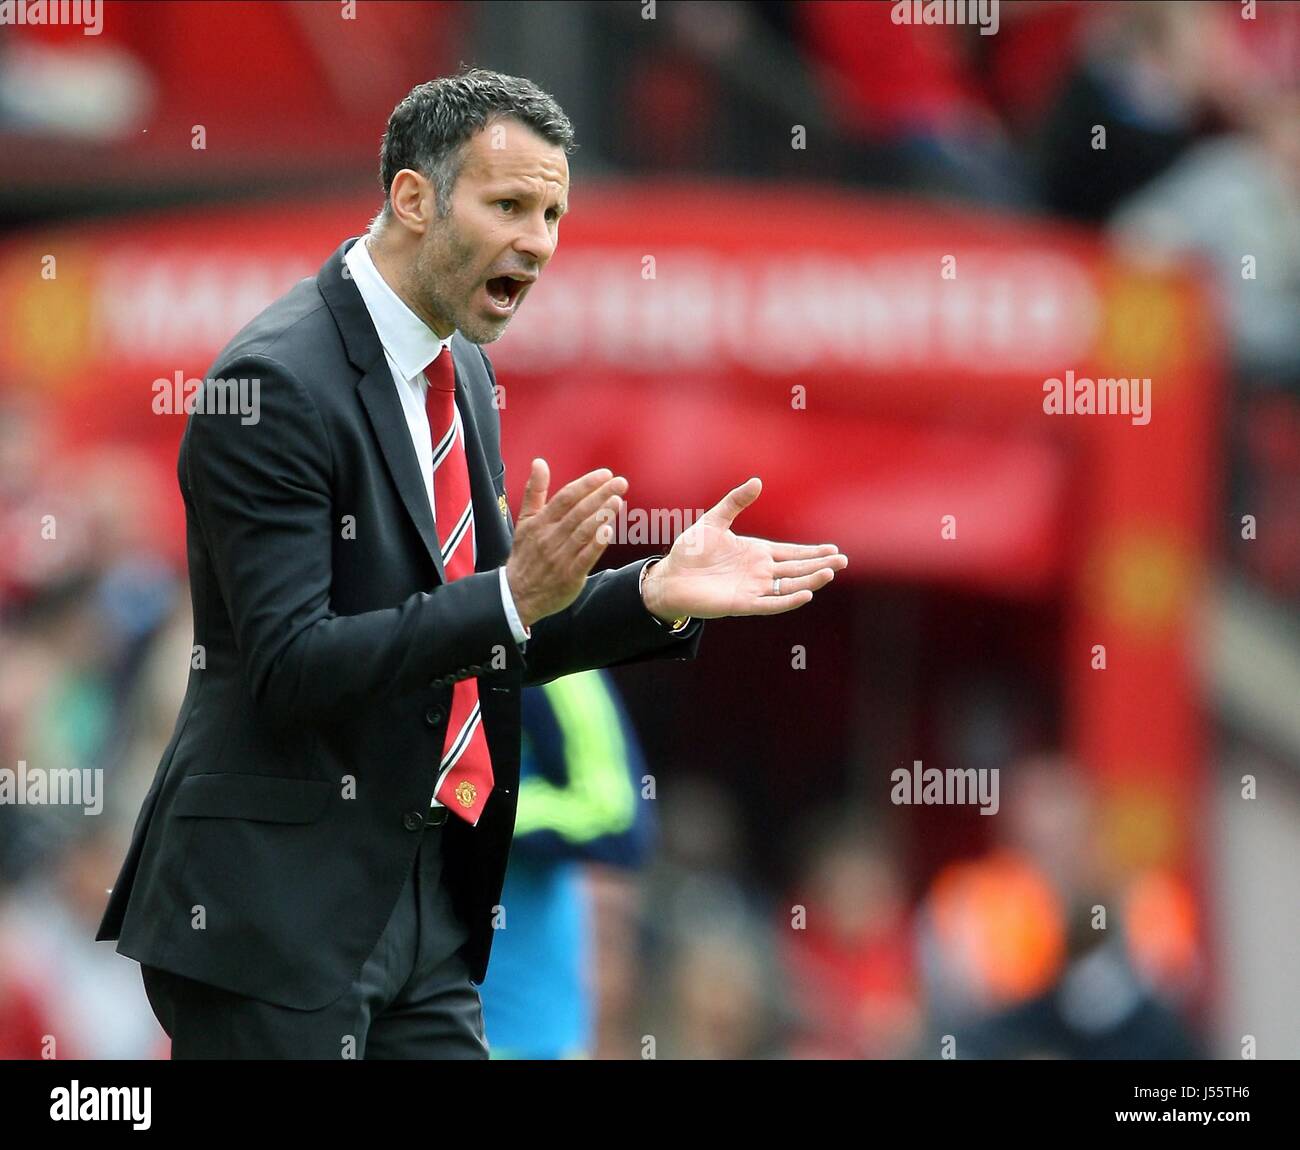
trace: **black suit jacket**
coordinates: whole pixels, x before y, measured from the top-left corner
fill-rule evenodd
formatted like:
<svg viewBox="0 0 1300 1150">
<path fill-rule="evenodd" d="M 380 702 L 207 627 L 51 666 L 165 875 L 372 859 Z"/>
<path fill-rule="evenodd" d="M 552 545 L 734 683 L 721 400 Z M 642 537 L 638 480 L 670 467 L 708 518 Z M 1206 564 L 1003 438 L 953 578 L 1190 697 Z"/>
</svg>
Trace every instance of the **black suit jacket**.
<svg viewBox="0 0 1300 1150">
<path fill-rule="evenodd" d="M 458 333 L 452 341 L 478 540 L 477 572 L 447 584 L 428 500 L 395 386 L 373 324 L 342 259 L 354 239 L 247 325 L 218 356 L 205 383 L 203 408 L 189 416 L 177 470 L 185 505 L 196 655 L 177 724 L 140 812 L 129 849 L 96 937 L 116 940 L 124 956 L 238 993 L 297 1009 L 318 1009 L 343 993 L 375 946 L 415 859 L 444 741 L 454 681 L 476 674 L 496 785 L 475 828 L 452 815 L 441 831 L 445 880 L 471 935 L 465 954 L 475 983 L 484 979 L 514 823 L 520 748 L 520 689 L 585 669 L 659 658 L 694 658 L 702 623 L 674 636 L 649 615 L 639 597 L 640 562 L 592 575 L 570 609 L 537 622 L 522 654 L 507 624 L 498 581 L 512 538 L 490 361 Z M 215 380 L 258 380 L 259 420 L 219 412 Z"/>
</svg>

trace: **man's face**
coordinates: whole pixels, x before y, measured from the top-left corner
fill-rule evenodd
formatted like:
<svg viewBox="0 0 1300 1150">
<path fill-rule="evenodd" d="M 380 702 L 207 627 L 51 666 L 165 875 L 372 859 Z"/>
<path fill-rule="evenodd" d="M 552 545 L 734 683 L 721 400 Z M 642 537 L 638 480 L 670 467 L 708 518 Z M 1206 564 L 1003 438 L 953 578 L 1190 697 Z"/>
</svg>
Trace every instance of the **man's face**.
<svg viewBox="0 0 1300 1150">
<path fill-rule="evenodd" d="M 569 173 L 565 152 L 515 120 L 502 120 L 489 124 L 467 143 L 460 173 L 455 183 L 447 217 L 435 218 L 422 239 L 416 261 L 414 290 L 424 309 L 444 327 L 457 329 L 474 344 L 487 344 L 499 338 L 554 252 L 558 241 L 559 219 L 567 209 Z"/>
</svg>

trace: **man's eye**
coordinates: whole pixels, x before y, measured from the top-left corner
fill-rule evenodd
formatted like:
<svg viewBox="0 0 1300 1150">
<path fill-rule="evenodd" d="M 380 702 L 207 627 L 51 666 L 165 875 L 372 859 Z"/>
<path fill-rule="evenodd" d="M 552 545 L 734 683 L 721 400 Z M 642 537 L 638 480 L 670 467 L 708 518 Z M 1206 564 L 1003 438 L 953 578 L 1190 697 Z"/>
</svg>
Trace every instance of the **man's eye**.
<svg viewBox="0 0 1300 1150">
<path fill-rule="evenodd" d="M 507 205 L 507 210 L 513 208 L 515 201 L 508 199 L 497 200 L 497 205 Z"/>
</svg>

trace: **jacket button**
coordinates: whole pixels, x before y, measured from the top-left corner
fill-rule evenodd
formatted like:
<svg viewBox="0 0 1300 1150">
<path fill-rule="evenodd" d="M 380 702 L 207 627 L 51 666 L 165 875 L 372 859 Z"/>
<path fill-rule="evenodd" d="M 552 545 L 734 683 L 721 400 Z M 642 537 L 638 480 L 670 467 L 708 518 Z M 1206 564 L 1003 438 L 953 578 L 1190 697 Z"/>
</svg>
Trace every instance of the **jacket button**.
<svg viewBox="0 0 1300 1150">
<path fill-rule="evenodd" d="M 426 712 L 425 719 L 426 723 L 431 726 L 437 726 L 443 718 L 443 711 L 437 708 L 433 708 Z"/>
<path fill-rule="evenodd" d="M 417 810 L 413 810 L 405 813 L 403 817 L 403 825 L 406 830 L 411 831 L 422 829 L 424 822 L 424 817 L 422 812 Z"/>
</svg>

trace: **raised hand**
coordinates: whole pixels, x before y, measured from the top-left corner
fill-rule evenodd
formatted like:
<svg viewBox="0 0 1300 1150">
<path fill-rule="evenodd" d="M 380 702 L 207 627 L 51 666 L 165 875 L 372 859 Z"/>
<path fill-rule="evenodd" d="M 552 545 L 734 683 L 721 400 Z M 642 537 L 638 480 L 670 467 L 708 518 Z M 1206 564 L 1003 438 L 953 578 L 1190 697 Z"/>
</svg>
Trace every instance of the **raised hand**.
<svg viewBox="0 0 1300 1150">
<path fill-rule="evenodd" d="M 569 606 L 581 592 L 589 573 L 615 534 L 609 522 L 617 516 L 628 481 L 606 469 L 594 470 L 564 486 L 548 503 L 549 467 L 544 459 L 534 459 L 526 486 L 507 565 L 507 580 L 520 619 L 526 627 Z"/>
<path fill-rule="evenodd" d="M 734 534 L 731 527 L 738 514 L 757 499 L 763 486 L 757 477 L 732 490 L 693 525 L 678 536 L 667 556 L 649 570 L 643 589 L 646 607 L 665 622 L 686 614 L 700 618 L 777 614 L 799 608 L 812 600 L 814 592 L 831 581 L 836 571 L 846 568 L 847 559 L 834 544 L 812 545 L 773 542 L 765 539 Z"/>
</svg>

